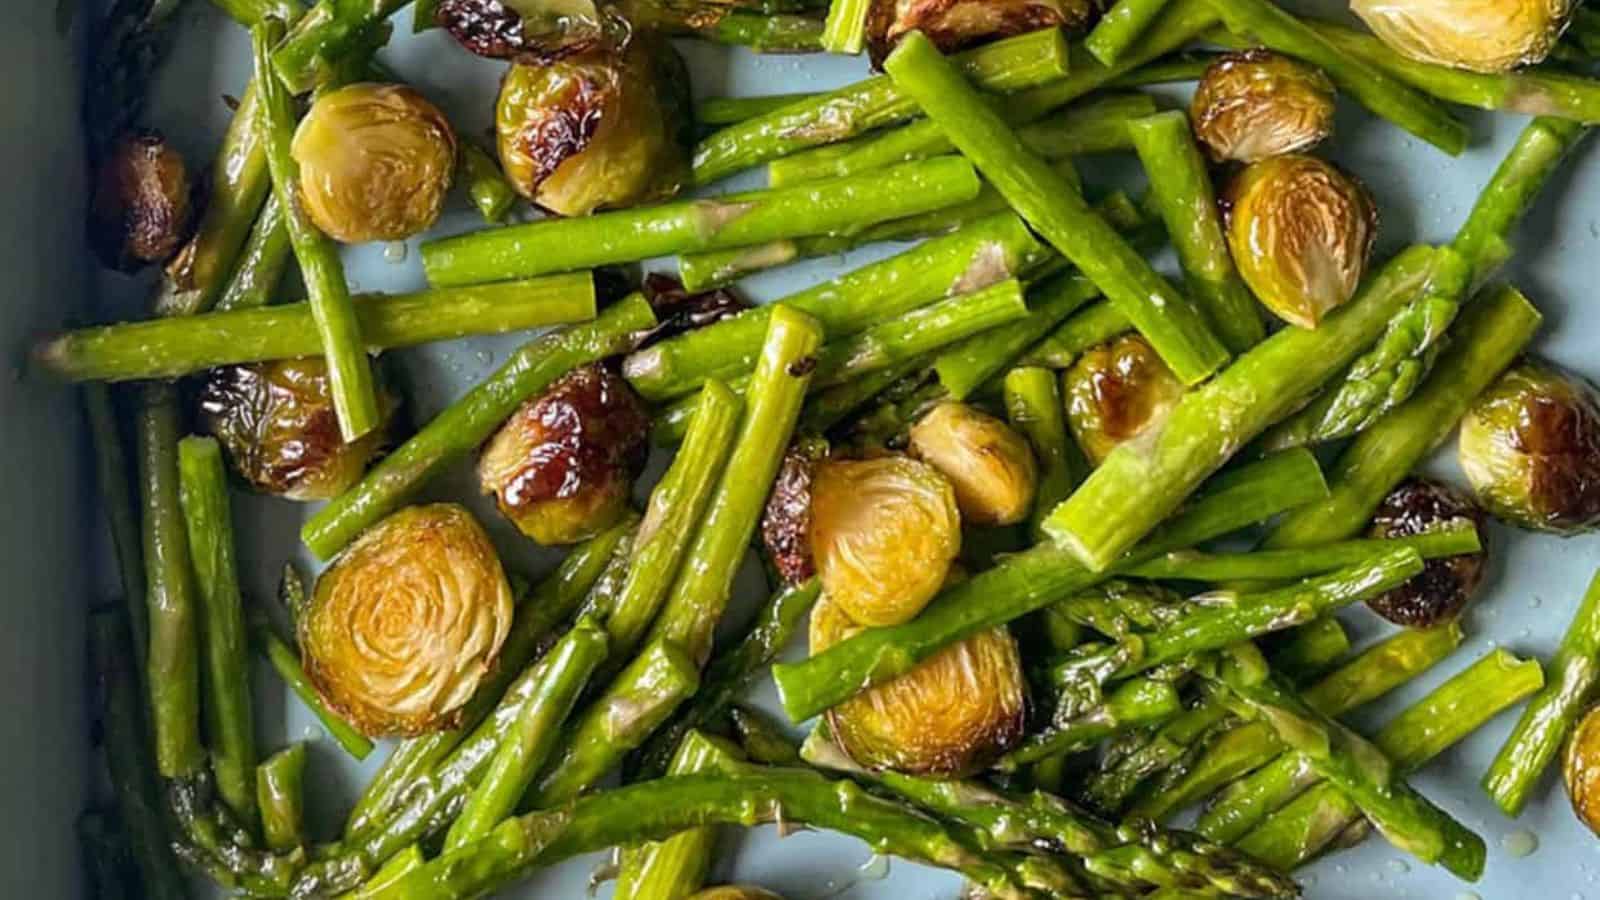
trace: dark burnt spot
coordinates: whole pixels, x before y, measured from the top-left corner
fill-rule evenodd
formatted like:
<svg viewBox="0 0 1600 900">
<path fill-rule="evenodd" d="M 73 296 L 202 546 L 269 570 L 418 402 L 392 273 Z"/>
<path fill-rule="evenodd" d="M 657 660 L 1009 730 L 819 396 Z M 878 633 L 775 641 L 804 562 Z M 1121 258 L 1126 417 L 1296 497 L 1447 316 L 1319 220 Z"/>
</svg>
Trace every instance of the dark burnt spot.
<svg viewBox="0 0 1600 900">
<path fill-rule="evenodd" d="M 817 368 L 817 359 L 813 356 L 808 356 L 792 362 L 787 369 L 788 374 L 793 377 L 804 377 L 809 375 Z"/>
<path fill-rule="evenodd" d="M 720 289 L 694 294 L 687 292 L 680 282 L 670 276 L 653 273 L 646 277 L 643 290 L 655 313 L 659 324 L 648 333 L 642 343 L 643 347 L 690 331 L 711 325 L 750 309 L 751 305 L 730 290 Z"/>
<path fill-rule="evenodd" d="M 500 0 L 441 0 L 435 15 L 435 24 L 449 33 L 462 47 L 479 56 L 534 65 L 547 64 L 596 47 L 607 37 L 601 23 L 588 21 L 578 16 L 550 16 L 562 26 L 552 33 L 531 32 L 523 15 Z"/>
<path fill-rule="evenodd" d="M 945 53 L 1036 30 L 1072 24 L 1062 4 L 1050 0 L 897 0 L 877 0 L 868 13 L 868 50 L 873 65 L 878 68 L 902 36 L 912 31 L 922 31 L 935 46 Z"/>
<path fill-rule="evenodd" d="M 1368 605 L 1381 616 L 1398 625 L 1419 628 L 1430 628 L 1452 621 L 1459 615 L 1481 584 L 1484 575 L 1485 553 L 1480 553 L 1426 561 L 1422 572 L 1400 586 L 1370 600 Z M 1411 478 L 1402 483 L 1387 495 L 1375 514 L 1370 530 L 1371 537 L 1394 538 L 1418 535 L 1464 521 L 1471 522 L 1477 530 L 1480 540 L 1486 540 L 1484 512 L 1469 497 L 1442 483 L 1422 478 Z"/>
<path fill-rule="evenodd" d="M 809 579 L 816 571 L 810 542 L 812 486 L 817 464 L 828 456 L 828 444 L 820 439 L 803 439 L 790 446 L 781 465 L 763 515 L 761 529 L 763 545 L 772 564 L 785 584 L 794 585 Z"/>
</svg>

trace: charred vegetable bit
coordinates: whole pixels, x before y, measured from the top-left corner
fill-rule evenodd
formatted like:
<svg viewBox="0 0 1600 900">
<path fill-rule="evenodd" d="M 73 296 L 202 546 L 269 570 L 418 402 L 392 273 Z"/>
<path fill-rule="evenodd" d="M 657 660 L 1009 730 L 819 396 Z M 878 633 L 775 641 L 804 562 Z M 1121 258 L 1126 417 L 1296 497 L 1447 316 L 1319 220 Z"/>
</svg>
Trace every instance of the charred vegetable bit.
<svg viewBox="0 0 1600 900">
<path fill-rule="evenodd" d="M 1197 136 L 1213 160 L 1252 163 L 1277 155 L 1307 151 L 1329 137 L 1334 126 L 1335 86 L 1319 68 L 1260 48 L 1225 55 L 1211 63 L 1200 80 L 1189 108 Z"/>
<path fill-rule="evenodd" d="M 817 572 L 811 537 L 813 491 L 819 465 L 826 460 L 830 448 L 824 439 L 803 438 L 792 444 L 785 455 L 763 514 L 761 525 L 762 545 L 769 563 L 786 586 L 793 586 L 812 578 Z"/>
<path fill-rule="evenodd" d="M 612 4 L 593 0 L 438 0 L 433 15 L 434 23 L 445 30 L 464 48 L 478 55 L 495 59 L 507 59 L 531 65 L 548 64 L 585 51 L 611 50 L 621 47 L 629 38 L 629 26 Z"/>
<path fill-rule="evenodd" d="M 1431 628 L 1456 619 L 1482 583 L 1486 556 L 1481 552 L 1427 561 L 1422 574 L 1396 589 L 1369 600 L 1367 605 L 1390 621 L 1406 627 Z M 1483 538 L 1487 518 L 1474 502 L 1443 483 L 1412 477 L 1388 494 L 1375 515 L 1369 533 L 1374 538 L 1391 539 L 1423 534 L 1454 524 L 1469 524 Z"/>
<path fill-rule="evenodd" d="M 195 215 L 190 196 L 193 190 L 185 161 L 159 132 L 142 131 L 125 134 L 114 143 L 100 163 L 90 207 L 89 240 L 106 266 L 128 272 L 146 264 L 161 263 L 172 257 L 187 238 Z"/>
</svg>

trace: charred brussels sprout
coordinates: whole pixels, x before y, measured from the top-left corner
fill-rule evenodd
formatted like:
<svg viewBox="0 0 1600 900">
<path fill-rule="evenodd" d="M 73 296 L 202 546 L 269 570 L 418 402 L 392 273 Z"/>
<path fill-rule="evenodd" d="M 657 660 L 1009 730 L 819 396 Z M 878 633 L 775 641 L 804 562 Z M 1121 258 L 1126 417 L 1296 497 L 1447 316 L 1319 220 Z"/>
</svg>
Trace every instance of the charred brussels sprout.
<svg viewBox="0 0 1600 900">
<path fill-rule="evenodd" d="M 386 443 L 388 428 L 379 428 L 352 443 L 343 443 L 331 394 L 328 369 L 324 358 L 316 357 L 223 367 L 212 371 L 200 391 L 199 404 L 202 426 L 219 440 L 240 476 L 256 491 L 300 501 L 325 500 L 338 496 L 354 484 Z M 382 391 L 379 401 L 390 419 L 398 403 L 392 394 Z"/>
<path fill-rule="evenodd" d="M 954 491 L 949 482 L 932 467 L 903 456 L 886 456 L 873 459 L 828 461 L 818 467 L 812 487 L 811 544 L 817 570 L 825 593 L 851 619 L 861 625 L 886 626 L 902 623 L 916 616 L 940 589 L 961 549 L 960 519 Z"/>
<path fill-rule="evenodd" d="M 643 281 L 643 291 L 656 315 L 658 323 L 640 342 L 639 346 L 644 347 L 696 329 L 709 326 L 751 308 L 750 304 L 729 290 L 720 288 L 691 295 L 677 279 L 651 272 Z"/>
<path fill-rule="evenodd" d="M 783 900 L 782 896 L 758 887 L 743 885 L 729 885 L 710 888 L 692 895 L 688 900 Z"/>
<path fill-rule="evenodd" d="M 544 394 L 522 405 L 484 447 L 478 469 L 483 490 L 495 497 L 501 510 L 526 535 L 544 546 L 571 544 L 591 537 L 618 521 L 626 512 L 631 485 L 644 465 L 650 421 L 641 401 L 623 379 L 597 364 L 573 371 L 553 384 Z"/>
<path fill-rule="evenodd" d="M 444 115 L 418 92 L 403 85 L 364 83 L 343 87 L 319 97 L 299 124 L 291 149 L 302 171 L 300 196 L 308 215 L 323 232 L 343 243 L 401 240 L 429 229 L 439 217 L 455 171 L 456 138 Z"/>
<path fill-rule="evenodd" d="M 913 31 L 920 31 L 945 53 L 979 44 L 1044 28 L 1065 27 L 1075 29 L 1085 26 L 1098 11 L 1093 0 L 873 0 L 868 13 L 868 50 L 874 65 L 879 66 L 902 37 Z"/>
<path fill-rule="evenodd" d="M 1486 555 L 1482 551 L 1472 554 L 1427 561 L 1422 573 L 1401 585 L 1368 601 L 1368 605 L 1382 617 L 1398 625 L 1417 628 L 1431 628 L 1456 619 L 1482 583 Z M 1372 537 L 1386 539 L 1418 535 L 1462 521 L 1470 521 L 1484 540 L 1485 515 L 1473 501 L 1445 484 L 1421 478 L 1410 478 L 1387 495 L 1377 510 L 1369 533 Z"/>
<path fill-rule="evenodd" d="M 459 44 L 474 54 L 490 58 L 511 60 L 530 65 L 542 65 L 585 51 L 617 49 L 627 42 L 630 28 L 611 6 L 590 0 L 440 0 L 436 9 L 435 23 L 452 35 Z"/>
<path fill-rule="evenodd" d="M 1520 66 L 1541 62 L 1548 56 L 1569 21 L 1576 3 L 1572 0 L 1353 0 L 1350 7 L 1388 46 L 1413 59 L 1482 72 L 1505 72 Z"/>
<path fill-rule="evenodd" d="M 1037 486 L 1037 465 L 1027 441 L 1006 423 L 962 403 L 944 402 L 931 409 L 909 431 L 911 453 L 939 471 L 952 484 L 962 519 L 969 524 L 987 526 L 1010 525 L 1024 520 L 1031 510 Z"/>
<path fill-rule="evenodd" d="M 513 615 L 512 594 L 500 562 L 485 532 L 465 509 L 452 503 L 402 509 L 366 531 L 318 578 L 308 609 L 299 623 L 299 638 L 308 674 L 324 699 L 364 733 L 373 737 L 414 735 L 453 727 L 459 711 L 495 664 Z"/>
<path fill-rule="evenodd" d="M 979 771 L 1011 747 L 1024 732 L 1026 709 L 1025 690 L 1018 651 L 1008 631 L 1002 627 L 979 633 L 948 647 L 897 678 L 867 690 L 831 709 L 826 718 L 837 744 L 857 763 L 866 767 L 945 777 L 960 777 Z M 861 629 L 827 594 L 813 610 L 810 627 L 810 652 L 816 655 Z"/>
<path fill-rule="evenodd" d="M 665 40 L 639 34 L 624 53 L 587 54 L 547 66 L 515 65 L 502 82 L 496 113 L 498 150 L 505 174 L 521 195 L 560 215 L 583 215 L 602 208 L 620 207 L 667 198 L 676 193 L 687 179 L 691 120 L 688 110 L 688 77 L 683 62 Z"/>
<path fill-rule="evenodd" d="M 1526 362 L 1511 369 L 1477 399 L 1462 422 L 1459 446 L 1460 462 L 1480 502 L 1496 517 L 1527 528 L 1568 534 L 1591 530 L 1600 524 L 1600 405 L 1594 387 L 1580 377 L 1543 363 Z"/>
<path fill-rule="evenodd" d="M 1335 87 L 1325 73 L 1315 67 L 1263 49 L 1226 54 L 1210 65 L 1198 85 L 1191 104 L 1191 118 L 1196 135 L 1214 160 L 1251 163 L 1274 156 L 1309 149 L 1329 137 L 1334 126 Z"/>
<path fill-rule="evenodd" d="M 112 147 L 98 170 L 90 210 L 89 240 L 106 267 L 130 272 L 144 265 L 162 262 L 173 256 L 188 235 L 193 216 L 190 179 L 184 159 L 158 132 L 146 130 L 123 135 Z"/>
<path fill-rule="evenodd" d="M 1563 763 L 1563 777 L 1570 802 L 1577 818 L 1593 832 L 1600 835 L 1600 704 L 1592 707 L 1584 714 L 1568 740 Z"/>
<path fill-rule="evenodd" d="M 812 489 L 817 467 L 830 451 L 825 440 L 804 437 L 793 444 L 785 455 L 767 502 L 761 524 L 762 542 L 771 564 L 785 584 L 795 585 L 808 579 L 817 573 L 811 545 Z"/>
<path fill-rule="evenodd" d="M 1328 312 L 1351 299 L 1360 283 L 1376 236 L 1378 221 L 1376 206 L 1364 185 L 1325 161 L 1309 156 L 1293 154 L 1275 157 L 1251 164 L 1234 179 L 1226 194 L 1229 248 L 1243 278 L 1262 303 L 1275 315 L 1296 326 L 1314 329 Z"/>
<path fill-rule="evenodd" d="M 1183 386 L 1144 338 L 1131 333 L 1086 351 L 1062 377 L 1067 419 L 1078 444 L 1096 466 L 1118 446 L 1160 426 L 1184 392 Z"/>
</svg>

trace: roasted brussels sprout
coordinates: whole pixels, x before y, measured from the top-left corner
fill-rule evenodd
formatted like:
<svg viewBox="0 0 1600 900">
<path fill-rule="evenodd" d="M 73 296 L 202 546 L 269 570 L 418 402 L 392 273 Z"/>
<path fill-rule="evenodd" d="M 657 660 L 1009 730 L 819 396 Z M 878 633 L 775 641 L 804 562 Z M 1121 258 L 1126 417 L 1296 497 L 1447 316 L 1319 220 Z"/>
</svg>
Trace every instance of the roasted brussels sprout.
<svg viewBox="0 0 1600 900">
<path fill-rule="evenodd" d="M 256 491 L 299 501 L 324 500 L 340 495 L 361 477 L 369 463 L 385 447 L 389 428 L 379 428 L 352 443 L 343 443 L 331 394 L 328 366 L 321 356 L 218 368 L 211 371 L 198 396 L 202 426 L 219 440 L 240 476 Z M 383 389 L 379 399 L 390 420 L 399 403 L 393 394 Z"/>
<path fill-rule="evenodd" d="M 1505 72 L 1524 65 L 1542 62 L 1549 54 L 1568 23 L 1575 6 L 1574 0 L 1352 0 L 1351 8 L 1386 45 L 1413 59 L 1482 72 Z"/>
<path fill-rule="evenodd" d="M 429 229 L 439 217 L 455 171 L 456 136 L 441 111 L 410 86 L 361 82 L 334 90 L 317 99 L 299 125 L 292 143 L 292 153 L 301 170 L 300 196 L 309 217 L 326 235 L 345 243 L 401 240 Z"/>
<path fill-rule="evenodd" d="M 1368 601 L 1368 605 L 1382 617 L 1398 625 L 1417 628 L 1431 628 L 1456 619 L 1481 584 L 1484 572 L 1485 554 L 1481 551 L 1473 554 L 1427 561 L 1422 572 L 1403 584 Z M 1412 478 L 1403 482 L 1387 495 L 1377 510 L 1369 532 L 1372 537 L 1387 539 L 1417 535 L 1462 521 L 1470 521 L 1479 533 L 1480 540 L 1486 539 L 1484 513 L 1472 500 L 1445 484 L 1422 478 Z"/>
<path fill-rule="evenodd" d="M 941 402 L 909 429 L 910 452 L 939 471 L 952 484 L 962 519 L 966 524 L 986 526 L 1010 525 L 1024 520 L 1031 510 L 1038 481 L 1037 463 L 1025 438 L 1004 422 L 959 402 Z"/>
<path fill-rule="evenodd" d="M 1195 133 L 1214 161 L 1256 162 L 1269 157 L 1306 150 L 1326 139 L 1333 132 L 1336 88 L 1326 74 L 1313 66 L 1261 48 L 1223 55 L 1208 67 L 1193 96 L 1190 116 Z"/>
<path fill-rule="evenodd" d="M 633 39 L 624 53 L 588 54 L 545 66 L 515 65 L 502 82 L 496 113 L 498 150 L 504 172 L 519 193 L 548 210 L 563 215 L 584 215 L 596 210 L 663 199 L 674 195 L 687 180 L 692 122 L 689 114 L 687 69 L 674 49 L 662 39 L 641 34 Z"/>
<path fill-rule="evenodd" d="M 709 888 L 692 895 L 688 900 L 784 900 L 780 895 L 761 888 L 745 885 L 729 885 Z"/>
<path fill-rule="evenodd" d="M 1459 444 L 1459 461 L 1480 502 L 1496 517 L 1526 528 L 1569 534 L 1591 530 L 1600 524 L 1600 404 L 1593 386 L 1582 378 L 1548 364 L 1529 361 L 1513 367 L 1475 401 L 1462 423 Z"/>
<path fill-rule="evenodd" d="M 691 295 L 677 279 L 657 273 L 650 273 L 644 280 L 643 291 L 657 316 L 658 324 L 640 342 L 639 346 L 644 347 L 683 333 L 710 325 L 751 308 L 749 304 L 731 291 L 721 288 Z"/>
<path fill-rule="evenodd" d="M 1225 197 L 1228 214 L 1228 241 L 1232 255 L 1244 280 L 1268 310 L 1291 324 L 1310 329 L 1317 326 L 1325 314 L 1349 300 L 1358 288 L 1376 237 L 1378 218 L 1376 207 L 1365 185 L 1327 162 L 1312 156 L 1289 154 L 1251 163 L 1231 182 Z"/>
<path fill-rule="evenodd" d="M 436 9 L 435 23 L 453 36 L 460 45 L 474 54 L 490 58 L 511 60 L 531 65 L 542 65 L 582 52 L 594 50 L 615 51 L 628 41 L 630 29 L 627 23 L 611 5 L 591 0 L 440 0 Z"/>
<path fill-rule="evenodd" d="M 1073 30 L 1087 24 L 1096 12 L 1094 0 L 873 0 L 868 13 L 867 31 L 869 55 L 874 65 L 879 66 L 902 37 L 913 31 L 921 31 L 942 51 L 949 52 L 982 43 L 1045 28 L 1066 27 Z"/>
<path fill-rule="evenodd" d="M 948 480 L 932 467 L 903 456 L 894 455 L 865 460 L 835 460 L 819 464 L 812 487 L 811 542 L 816 568 L 824 590 L 834 604 L 858 624 L 874 626 L 896 625 L 915 617 L 939 591 L 961 549 L 960 519 L 955 494 Z"/>
<path fill-rule="evenodd" d="M 1143 337 L 1130 333 L 1086 351 L 1061 378 L 1068 422 L 1078 443 L 1090 461 L 1097 465 L 1119 445 L 1160 426 L 1183 393 L 1185 388 Z"/>
<path fill-rule="evenodd" d="M 767 502 L 761 525 L 762 541 L 771 564 L 785 584 L 795 585 L 808 579 L 817 573 L 811 545 L 812 487 L 817 467 L 830 451 L 826 440 L 802 438 L 793 444 L 785 455 Z"/>
<path fill-rule="evenodd" d="M 943 777 L 960 777 L 981 770 L 1019 740 L 1025 727 L 1026 699 L 1019 654 L 1009 631 L 1002 627 L 979 633 L 946 648 L 901 676 L 865 691 L 833 708 L 827 715 L 828 726 L 841 749 L 861 766 Z M 813 610 L 809 632 L 811 654 L 819 653 L 860 629 L 827 593 Z"/>
<path fill-rule="evenodd" d="M 349 546 L 318 579 L 307 611 L 297 625 L 307 673 L 323 698 L 361 731 L 371 737 L 414 735 L 454 727 L 460 710 L 495 664 L 513 617 L 512 594 L 500 562 L 486 533 L 465 509 L 452 503 L 406 508 L 371 527 Z"/>
<path fill-rule="evenodd" d="M 484 446 L 478 469 L 484 492 L 494 495 L 502 512 L 527 536 L 544 545 L 567 545 L 593 536 L 618 521 L 626 512 L 631 485 L 644 465 L 650 420 L 642 402 L 623 379 L 598 364 L 575 370 L 554 383 L 544 394 L 525 403 Z"/>
<path fill-rule="evenodd" d="M 146 264 L 163 262 L 174 255 L 188 235 L 193 215 L 190 178 L 184 159 L 157 131 L 143 130 L 123 135 L 108 152 L 97 173 L 95 187 L 90 206 L 89 229 L 90 242 L 105 265 L 121 271 L 133 271 Z"/>
<path fill-rule="evenodd" d="M 1600 836 L 1600 704 L 1592 707 L 1582 716 L 1566 744 L 1563 768 L 1563 776 L 1568 796 L 1576 817 L 1593 832 Z"/>
</svg>

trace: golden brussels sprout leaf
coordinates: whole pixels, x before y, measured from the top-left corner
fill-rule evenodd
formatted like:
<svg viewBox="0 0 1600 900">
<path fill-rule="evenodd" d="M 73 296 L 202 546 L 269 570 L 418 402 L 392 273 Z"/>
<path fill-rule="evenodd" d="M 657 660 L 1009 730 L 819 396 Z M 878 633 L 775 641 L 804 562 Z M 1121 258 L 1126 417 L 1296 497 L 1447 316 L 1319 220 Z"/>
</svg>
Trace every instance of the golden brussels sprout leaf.
<svg viewBox="0 0 1600 900">
<path fill-rule="evenodd" d="M 1578 376 L 1543 363 L 1525 362 L 1510 370 L 1476 400 L 1461 424 L 1459 460 L 1480 502 L 1496 517 L 1520 527 L 1567 534 L 1588 531 L 1600 524 L 1600 403 L 1592 385 Z"/>
<path fill-rule="evenodd" d="M 1323 71 L 1307 64 L 1260 48 L 1224 55 L 1209 66 L 1192 99 L 1190 116 L 1196 134 L 1214 161 L 1256 162 L 1269 157 L 1310 149 L 1331 135 L 1334 126 L 1335 86 Z"/>
<path fill-rule="evenodd" d="M 1143 337 L 1130 333 L 1086 351 L 1061 378 L 1069 426 L 1085 455 L 1097 466 L 1118 446 L 1160 427 L 1184 392 L 1184 387 Z"/>
<path fill-rule="evenodd" d="M 962 777 L 983 769 L 1016 743 L 1025 730 L 1026 698 L 1019 653 L 1008 631 L 1002 627 L 980 633 L 947 647 L 903 675 L 862 692 L 829 711 L 828 726 L 841 749 L 860 766 L 950 778 Z M 810 626 L 810 650 L 813 656 L 860 630 L 827 594 L 813 610 Z"/>
<path fill-rule="evenodd" d="M 483 491 L 495 497 L 502 512 L 527 536 L 544 545 L 566 545 L 590 538 L 616 523 L 626 512 L 631 486 L 643 467 L 650 421 L 641 401 L 624 380 L 599 365 L 575 370 L 554 383 L 544 394 L 523 404 L 484 447 L 478 469 Z"/>
<path fill-rule="evenodd" d="M 825 592 L 850 619 L 861 625 L 886 626 L 902 623 L 916 616 L 940 589 L 961 549 L 960 517 L 952 485 L 932 467 L 903 456 L 886 456 L 873 459 L 829 461 L 819 464 L 812 487 L 811 543 L 816 568 Z"/>
<path fill-rule="evenodd" d="M 1482 583 L 1486 554 L 1482 552 L 1426 561 L 1423 572 L 1399 586 L 1369 600 L 1368 605 L 1382 617 L 1400 626 L 1428 629 L 1456 620 Z M 1373 538 L 1388 539 L 1414 536 L 1467 521 L 1473 524 L 1482 543 L 1487 540 L 1485 515 L 1473 500 L 1446 484 L 1423 478 L 1409 478 L 1389 493 L 1379 506 L 1368 534 Z"/>
<path fill-rule="evenodd" d="M 1076 30 L 1088 24 L 1097 12 L 1093 0 L 873 0 L 868 12 L 867 32 L 869 56 L 877 68 L 902 37 L 913 31 L 920 31 L 944 53 L 1040 29 L 1060 27 Z"/>
<path fill-rule="evenodd" d="M 1026 439 L 1006 423 L 960 402 L 941 402 L 909 429 L 910 452 L 942 473 L 952 484 L 963 522 L 983 526 L 1010 525 L 1024 520 L 1031 511 L 1038 481 L 1037 465 Z"/>
<path fill-rule="evenodd" d="M 782 896 L 758 887 L 743 885 L 727 885 L 705 889 L 691 896 L 688 900 L 783 900 Z"/>
<path fill-rule="evenodd" d="M 359 83 L 340 88 L 318 98 L 301 122 L 292 142 L 292 153 L 301 170 L 300 197 L 306 211 L 318 228 L 334 239 L 347 244 L 401 240 L 427 230 L 438 220 L 455 171 L 456 138 L 448 122 L 436 107 L 411 87 L 393 84 Z"/>
<path fill-rule="evenodd" d="M 308 675 L 328 704 L 370 737 L 410 736 L 454 727 L 461 707 L 473 696 L 485 674 L 493 669 L 513 616 L 512 594 L 500 562 L 486 533 L 465 509 L 452 503 L 402 509 L 363 533 L 317 580 L 308 610 L 299 623 L 299 639 Z"/>
<path fill-rule="evenodd" d="M 1544 61 L 1565 29 L 1576 5 L 1574 0 L 1352 0 L 1351 8 L 1383 42 L 1401 54 L 1417 60 L 1481 72 L 1497 73 Z"/>
<path fill-rule="evenodd" d="M 174 256 L 189 233 L 193 217 L 190 176 L 183 158 L 158 131 L 144 130 L 125 134 L 112 146 L 98 170 L 90 206 L 89 239 L 105 266 L 122 271 L 133 271 L 146 264 L 162 262 Z"/>
<path fill-rule="evenodd" d="M 333 403 L 327 364 L 321 356 L 217 368 L 211 371 L 199 393 L 200 424 L 220 441 L 238 474 L 256 491 L 299 501 L 327 500 L 342 494 L 357 481 L 386 443 L 398 401 L 385 387 L 380 392 L 380 403 L 385 413 L 386 424 L 352 443 L 344 443 Z"/>
<path fill-rule="evenodd" d="M 1576 817 L 1593 832 L 1600 836 L 1600 704 L 1590 708 L 1582 717 L 1570 737 L 1566 746 L 1563 764 L 1563 775 L 1567 793 Z"/>
<path fill-rule="evenodd" d="M 520 194 L 554 213 L 570 216 L 665 199 L 677 193 L 687 179 L 691 138 L 687 70 L 677 53 L 665 40 L 640 34 L 631 41 L 625 53 L 590 53 L 545 66 L 515 65 L 503 80 L 496 108 L 497 146 L 504 172 Z"/>
<path fill-rule="evenodd" d="M 1358 288 L 1372 250 L 1378 223 L 1376 206 L 1364 185 L 1325 161 L 1310 156 L 1291 154 L 1251 163 L 1232 182 L 1226 194 L 1229 248 L 1243 279 L 1267 309 L 1285 321 L 1302 328 L 1314 329 L 1328 312 L 1348 301 Z"/>
<path fill-rule="evenodd" d="M 459 44 L 472 53 L 489 58 L 511 60 L 530 65 L 543 65 L 586 51 L 615 52 L 628 42 L 630 30 L 626 21 L 608 5 L 591 0 L 440 0 L 436 10 L 435 23 L 452 35 Z"/>
</svg>

